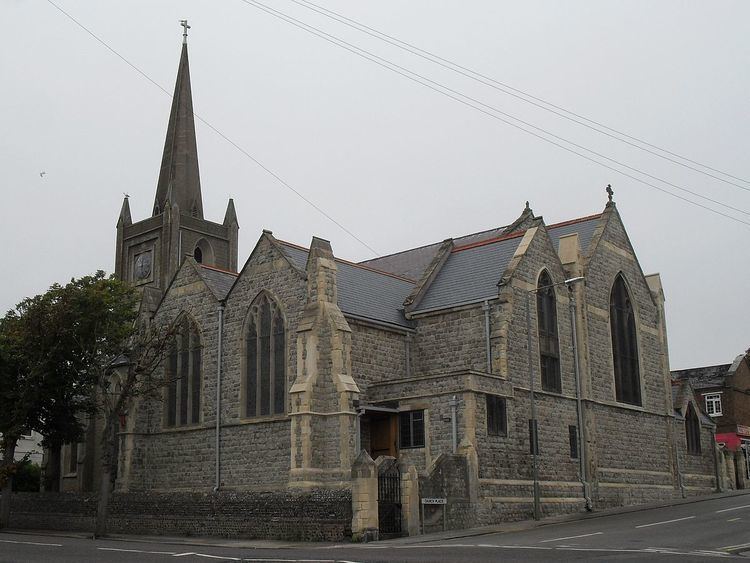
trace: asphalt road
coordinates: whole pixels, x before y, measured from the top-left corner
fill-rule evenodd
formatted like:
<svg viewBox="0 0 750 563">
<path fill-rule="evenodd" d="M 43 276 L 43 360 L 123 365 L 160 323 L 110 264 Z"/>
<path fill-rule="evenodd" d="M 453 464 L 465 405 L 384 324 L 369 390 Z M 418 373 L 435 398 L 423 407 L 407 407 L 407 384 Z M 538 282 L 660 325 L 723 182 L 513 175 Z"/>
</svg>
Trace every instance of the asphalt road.
<svg viewBox="0 0 750 563">
<path fill-rule="evenodd" d="M 750 496 L 743 495 L 654 509 L 540 526 L 520 531 L 489 534 L 449 540 L 421 538 L 419 544 L 412 538 L 364 544 L 281 544 L 270 542 L 229 542 L 218 540 L 185 539 L 190 545 L 157 538 L 120 540 L 93 540 L 76 537 L 5 532 L 0 534 L 0 563 L 41 562 L 125 562 L 168 563 L 176 558 L 185 563 L 220 561 L 329 563 L 397 561 L 422 562 L 557 561 L 712 561 L 717 559 L 750 560 Z"/>
</svg>

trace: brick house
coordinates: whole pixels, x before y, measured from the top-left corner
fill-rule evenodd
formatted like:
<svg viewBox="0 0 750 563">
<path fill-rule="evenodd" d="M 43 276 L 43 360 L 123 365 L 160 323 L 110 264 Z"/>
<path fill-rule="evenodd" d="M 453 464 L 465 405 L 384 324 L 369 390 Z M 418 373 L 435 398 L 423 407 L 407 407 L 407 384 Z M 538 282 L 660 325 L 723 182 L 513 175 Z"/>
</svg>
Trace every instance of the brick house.
<svg viewBox="0 0 750 563">
<path fill-rule="evenodd" d="M 730 452 L 740 452 L 742 459 L 740 460 L 744 475 L 744 479 L 738 479 L 738 483 L 750 479 L 750 471 L 748 461 L 750 454 L 750 351 L 737 356 L 731 364 L 725 364 L 672 371 L 672 378 L 678 381 L 689 381 L 696 393 L 702 410 L 716 425 L 716 441 Z"/>
<path fill-rule="evenodd" d="M 239 272 L 237 252 L 238 220 L 231 199 L 221 224 L 203 218 L 186 44 L 183 48 L 152 217 L 133 223 L 126 198 L 117 225 L 116 274 L 143 290 L 142 314 L 156 324 L 178 320 L 183 328 L 163 366 L 177 380 L 165 389 L 161 400 L 144 400 L 134 405 L 122 430 L 116 491 L 136 495 L 257 494 L 341 491 L 359 514 L 358 495 L 352 500 L 353 464 L 393 458 L 405 481 L 418 488 L 401 508 L 413 533 L 413 497 L 431 495 L 449 498 L 449 525 L 458 527 L 531 516 L 536 473 L 542 515 L 635 503 L 713 491 L 716 484 L 711 420 L 699 417 L 690 430 L 701 446 L 686 457 L 686 443 L 674 437 L 686 434 L 690 398 L 675 411 L 668 359 L 663 290 L 658 274 L 644 275 L 611 195 L 600 213 L 549 225 L 527 205 L 511 224 L 358 263 L 336 257 L 330 242 L 313 236 L 308 247 L 287 242 L 265 229 Z"/>
</svg>

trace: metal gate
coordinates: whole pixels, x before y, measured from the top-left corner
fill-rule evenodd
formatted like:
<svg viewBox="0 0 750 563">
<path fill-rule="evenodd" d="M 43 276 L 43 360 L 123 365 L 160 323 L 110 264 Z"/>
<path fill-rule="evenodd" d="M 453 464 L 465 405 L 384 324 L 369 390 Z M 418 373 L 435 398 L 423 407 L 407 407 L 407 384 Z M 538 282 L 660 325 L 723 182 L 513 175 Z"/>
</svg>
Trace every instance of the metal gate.
<svg viewBox="0 0 750 563">
<path fill-rule="evenodd" d="M 394 537 L 400 536 L 402 532 L 401 492 L 400 481 L 400 473 L 397 466 L 394 462 L 390 463 L 386 462 L 380 468 L 378 476 L 378 502 L 379 534 L 381 538 Z"/>
</svg>

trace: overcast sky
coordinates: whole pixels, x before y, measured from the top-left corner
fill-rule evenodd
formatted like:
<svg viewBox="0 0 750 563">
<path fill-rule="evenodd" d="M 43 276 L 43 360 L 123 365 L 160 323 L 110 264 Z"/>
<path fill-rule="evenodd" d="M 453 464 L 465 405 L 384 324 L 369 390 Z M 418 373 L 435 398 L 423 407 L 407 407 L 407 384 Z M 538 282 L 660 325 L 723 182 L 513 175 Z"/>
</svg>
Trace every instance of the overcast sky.
<svg viewBox="0 0 750 563">
<path fill-rule="evenodd" d="M 709 212 L 577 156 L 379 66 L 278 19 L 241 0 L 207 1 L 174 0 L 113 2 L 53 0 L 59 6 L 171 93 L 179 59 L 182 17 L 190 22 L 189 50 L 195 112 L 382 255 L 512 222 L 527 201 L 548 224 L 602 211 L 607 198 L 603 188 L 609 183 L 645 273 L 660 272 L 665 288 L 672 369 L 729 362 L 750 345 L 747 298 L 750 278 L 749 226 Z M 561 107 L 736 177 L 750 179 L 748 147 L 750 83 L 749 2 L 623 2 L 373 1 L 315 0 L 318 4 Z M 51 284 L 113 266 L 116 222 L 124 192 L 129 194 L 134 221 L 148 217 L 152 208 L 171 99 L 45 0 L 0 0 L 0 238 L 6 251 L 0 287 L 0 310 L 5 311 L 23 298 L 43 291 Z M 279 237 L 306 246 L 313 234 L 331 240 L 336 256 L 357 261 L 374 254 L 280 183 L 204 124 L 196 124 L 205 216 L 220 223 L 229 197 L 234 197 L 240 224 L 240 265 L 244 262 L 264 227 Z M 635 149 L 421 59 L 286 0 L 260 0 L 274 8 L 476 100 L 634 168 L 740 210 L 750 210 L 750 183 L 708 171 L 743 187 L 733 186 Z M 713 204 L 627 169 L 627 173 L 749 223 L 750 215 Z"/>
</svg>

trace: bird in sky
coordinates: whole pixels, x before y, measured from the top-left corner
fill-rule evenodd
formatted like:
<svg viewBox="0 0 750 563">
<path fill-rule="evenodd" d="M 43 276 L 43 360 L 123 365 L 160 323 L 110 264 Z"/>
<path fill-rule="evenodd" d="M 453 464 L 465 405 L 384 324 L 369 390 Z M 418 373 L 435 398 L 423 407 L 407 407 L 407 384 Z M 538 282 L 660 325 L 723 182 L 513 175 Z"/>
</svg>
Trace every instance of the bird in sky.
<svg viewBox="0 0 750 563">
<path fill-rule="evenodd" d="M 41 178 L 42 177 L 43 178 L 46 174 L 46 172 L 45 171 L 41 171 L 39 174 Z"/>
</svg>

